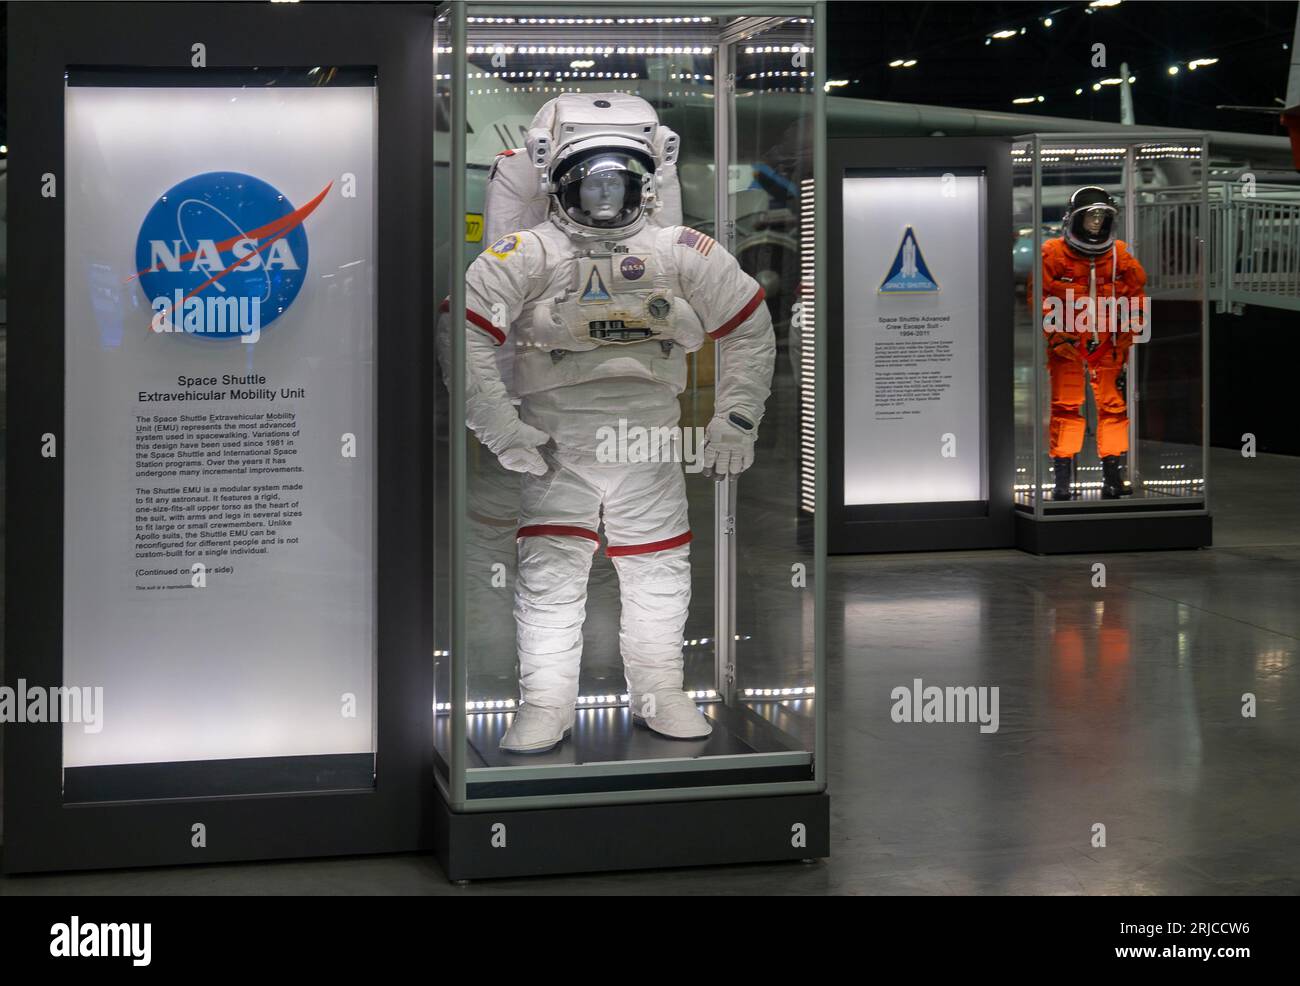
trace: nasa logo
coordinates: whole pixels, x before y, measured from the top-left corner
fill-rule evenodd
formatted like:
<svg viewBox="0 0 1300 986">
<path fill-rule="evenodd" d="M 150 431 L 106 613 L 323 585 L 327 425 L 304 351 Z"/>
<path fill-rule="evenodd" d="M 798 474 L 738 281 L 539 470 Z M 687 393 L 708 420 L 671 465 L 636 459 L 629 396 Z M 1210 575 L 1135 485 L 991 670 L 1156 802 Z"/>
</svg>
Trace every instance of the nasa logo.
<svg viewBox="0 0 1300 986">
<path fill-rule="evenodd" d="M 303 221 L 321 204 L 332 185 L 332 181 L 311 201 L 297 209 L 282 193 L 265 181 L 239 172 L 208 172 L 185 179 L 166 191 L 147 212 L 136 240 L 135 265 L 140 284 L 154 311 L 150 326 L 154 332 L 179 332 L 209 338 L 240 337 L 242 342 L 251 342 L 291 306 L 303 285 L 308 265 L 308 242 Z"/>
<path fill-rule="evenodd" d="M 644 274 L 646 269 L 645 262 L 642 258 L 632 256 L 628 256 L 623 258 L 620 264 L 620 273 L 625 280 L 637 280 Z"/>
</svg>

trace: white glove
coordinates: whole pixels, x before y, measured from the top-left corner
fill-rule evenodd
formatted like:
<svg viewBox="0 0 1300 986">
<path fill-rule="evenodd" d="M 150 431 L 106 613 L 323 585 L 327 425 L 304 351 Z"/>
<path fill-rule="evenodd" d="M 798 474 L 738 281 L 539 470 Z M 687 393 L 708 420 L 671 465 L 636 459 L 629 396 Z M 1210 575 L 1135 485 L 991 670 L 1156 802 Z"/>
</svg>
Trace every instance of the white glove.
<svg viewBox="0 0 1300 986">
<path fill-rule="evenodd" d="M 513 472 L 528 473 L 540 476 L 547 474 L 548 466 L 537 448 L 550 442 L 551 436 L 547 433 L 519 421 L 516 429 L 504 445 L 495 449 L 498 459 L 503 467 Z"/>
<path fill-rule="evenodd" d="M 715 416 L 707 426 L 700 453 L 704 476 L 724 480 L 731 476 L 737 476 L 753 464 L 756 427 L 746 418 L 734 411 L 724 416 Z"/>
</svg>

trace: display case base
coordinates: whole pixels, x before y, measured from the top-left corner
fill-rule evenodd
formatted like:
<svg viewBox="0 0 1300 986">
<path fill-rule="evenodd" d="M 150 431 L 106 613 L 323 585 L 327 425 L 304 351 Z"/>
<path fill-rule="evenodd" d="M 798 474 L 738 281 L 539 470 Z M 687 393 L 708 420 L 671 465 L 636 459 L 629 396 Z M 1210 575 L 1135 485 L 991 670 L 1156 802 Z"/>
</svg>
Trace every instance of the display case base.
<svg viewBox="0 0 1300 986">
<path fill-rule="evenodd" d="M 452 811 L 439 790 L 435 808 L 435 851 L 445 873 L 453 881 L 576 873 L 816 859 L 829 856 L 829 797 L 826 793 L 465 813 Z"/>
<path fill-rule="evenodd" d="M 779 702 L 747 701 L 734 709 L 714 701 L 698 706 L 714 728 L 709 738 L 698 740 L 669 739 L 635 723 L 627 707 L 578 709 L 571 736 L 547 753 L 510 754 L 499 750 L 500 741 L 513 719 L 513 712 L 479 713 L 467 717 L 467 798 L 471 803 L 488 798 L 557 797 L 587 794 L 606 795 L 614 791 L 652 791 L 719 785 L 810 782 L 814 777 L 810 746 L 814 741 L 810 699 L 787 699 Z M 435 727 L 435 764 L 445 784 L 449 769 L 443 752 L 452 741 L 447 716 L 438 716 Z"/>
<path fill-rule="evenodd" d="M 1074 515 L 1067 518 L 1037 521 L 1032 515 L 1017 511 L 1015 519 L 1016 547 L 1026 552 L 1043 555 L 1081 553 L 1168 550 L 1209 547 L 1212 543 L 1212 516 L 1204 513 L 1109 516 Z"/>
</svg>

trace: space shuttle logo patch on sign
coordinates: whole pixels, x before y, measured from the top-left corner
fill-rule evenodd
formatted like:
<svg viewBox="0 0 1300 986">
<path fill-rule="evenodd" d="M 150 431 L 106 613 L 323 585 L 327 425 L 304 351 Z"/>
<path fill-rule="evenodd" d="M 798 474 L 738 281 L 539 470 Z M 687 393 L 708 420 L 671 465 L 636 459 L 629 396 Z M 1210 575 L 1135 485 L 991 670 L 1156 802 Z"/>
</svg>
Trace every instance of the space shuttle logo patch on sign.
<svg viewBox="0 0 1300 986">
<path fill-rule="evenodd" d="M 940 288 L 928 269 L 912 227 L 908 226 L 904 233 L 894 260 L 877 293 L 917 293 L 938 292 Z"/>
</svg>

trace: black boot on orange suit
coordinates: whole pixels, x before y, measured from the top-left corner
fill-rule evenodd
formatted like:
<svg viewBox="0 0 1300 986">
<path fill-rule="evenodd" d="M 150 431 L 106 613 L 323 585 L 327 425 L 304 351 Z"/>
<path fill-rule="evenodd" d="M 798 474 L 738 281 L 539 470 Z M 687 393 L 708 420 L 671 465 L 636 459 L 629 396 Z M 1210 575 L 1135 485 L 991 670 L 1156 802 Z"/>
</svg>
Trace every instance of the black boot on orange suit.
<svg viewBox="0 0 1300 986">
<path fill-rule="evenodd" d="M 1108 456 L 1101 459 L 1103 474 L 1103 480 L 1102 497 L 1106 499 L 1115 499 L 1132 494 L 1131 490 L 1126 486 L 1122 477 L 1120 456 Z"/>
<path fill-rule="evenodd" d="M 1052 496 L 1053 501 L 1068 501 L 1074 499 L 1071 491 L 1072 457 L 1058 457 L 1053 460 L 1055 484 Z"/>
</svg>

